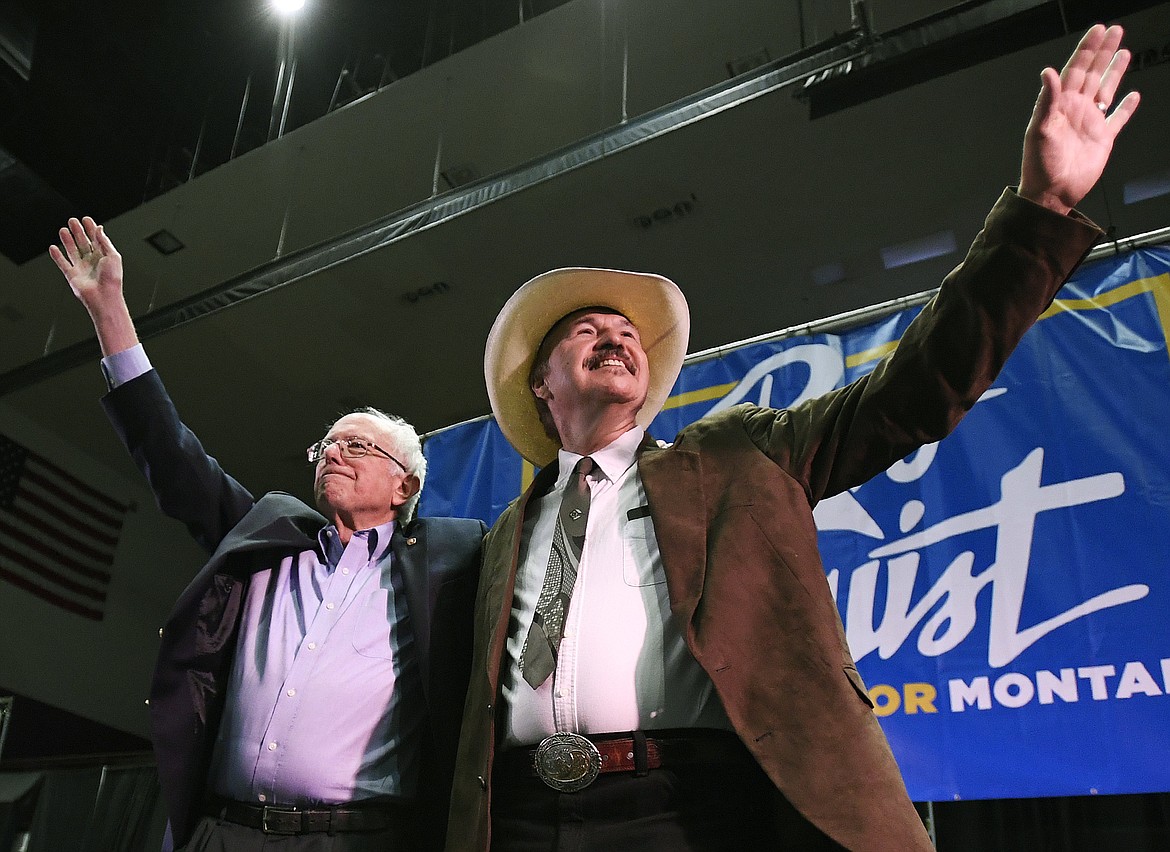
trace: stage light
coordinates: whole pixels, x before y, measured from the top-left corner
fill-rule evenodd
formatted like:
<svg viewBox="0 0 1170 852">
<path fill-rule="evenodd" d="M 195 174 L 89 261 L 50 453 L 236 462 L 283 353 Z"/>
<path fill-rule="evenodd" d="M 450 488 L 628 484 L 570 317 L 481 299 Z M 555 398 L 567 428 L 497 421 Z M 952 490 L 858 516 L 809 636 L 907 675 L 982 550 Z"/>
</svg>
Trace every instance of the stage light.
<svg viewBox="0 0 1170 852">
<path fill-rule="evenodd" d="M 928 235 L 918 239 L 891 246 L 883 247 L 880 251 L 885 269 L 889 270 L 953 253 L 958 249 L 954 232 L 947 230 Z"/>
<path fill-rule="evenodd" d="M 1126 182 L 1123 187 L 1123 200 L 1126 205 L 1170 194 L 1170 170 L 1162 173 L 1149 175 Z"/>
<path fill-rule="evenodd" d="M 271 0 L 271 5 L 274 10 L 283 15 L 292 15 L 301 10 L 305 4 L 305 0 Z"/>
</svg>

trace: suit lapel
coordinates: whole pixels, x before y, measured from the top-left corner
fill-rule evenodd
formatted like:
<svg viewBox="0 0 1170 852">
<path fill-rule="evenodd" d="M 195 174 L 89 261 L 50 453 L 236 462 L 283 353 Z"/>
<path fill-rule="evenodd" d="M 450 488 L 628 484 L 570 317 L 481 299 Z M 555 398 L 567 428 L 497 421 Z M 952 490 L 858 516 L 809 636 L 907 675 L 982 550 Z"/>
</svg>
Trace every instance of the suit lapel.
<svg viewBox="0 0 1170 852">
<path fill-rule="evenodd" d="M 208 561 L 180 596 L 171 612 L 168 624 L 188 613 L 200 611 L 199 601 L 206 593 L 216 573 L 229 572 L 238 579 L 261 567 L 254 559 L 238 559 L 238 555 L 269 550 L 282 551 L 298 551 L 314 546 L 317 533 L 326 523 L 324 518 L 290 495 L 273 492 L 263 496 L 220 543 Z"/>
<path fill-rule="evenodd" d="M 672 610 L 688 624 L 695 610 L 704 583 L 707 524 L 702 516 L 705 505 L 699 453 L 672 448 L 663 450 L 647 439 L 640 448 L 639 471 L 646 494 L 667 580 Z"/>
<path fill-rule="evenodd" d="M 426 529 L 424 521 L 416 520 L 407 525 L 396 525 L 391 544 L 393 562 L 392 569 L 400 572 L 403 584 L 424 693 L 429 705 L 430 685 L 430 650 L 432 603 L 431 598 Z"/>
<path fill-rule="evenodd" d="M 316 540 L 317 533 L 327 523 L 326 519 L 290 495 L 273 492 L 263 496 L 235 527 L 224 538 L 212 556 L 212 561 L 221 558 L 228 553 L 293 546 L 311 547 Z"/>
</svg>

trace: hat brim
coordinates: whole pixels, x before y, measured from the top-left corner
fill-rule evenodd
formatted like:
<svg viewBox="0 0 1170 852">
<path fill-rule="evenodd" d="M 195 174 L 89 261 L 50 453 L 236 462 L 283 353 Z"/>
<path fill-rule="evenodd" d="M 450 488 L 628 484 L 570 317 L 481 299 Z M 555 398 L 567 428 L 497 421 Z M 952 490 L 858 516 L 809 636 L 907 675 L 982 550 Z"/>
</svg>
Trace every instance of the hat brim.
<svg viewBox="0 0 1170 852">
<path fill-rule="evenodd" d="M 487 339 L 484 362 L 485 379 L 493 413 L 506 438 L 522 456 L 540 468 L 554 460 L 560 445 L 546 435 L 540 420 L 528 378 L 542 340 L 561 318 L 583 308 L 598 306 L 618 311 L 637 327 L 649 365 L 649 386 L 646 400 L 636 420 L 645 429 L 662 408 L 681 369 L 689 339 L 689 311 L 684 295 L 671 280 L 657 275 L 608 269 L 563 268 L 541 274 L 522 285 L 499 312 Z"/>
</svg>

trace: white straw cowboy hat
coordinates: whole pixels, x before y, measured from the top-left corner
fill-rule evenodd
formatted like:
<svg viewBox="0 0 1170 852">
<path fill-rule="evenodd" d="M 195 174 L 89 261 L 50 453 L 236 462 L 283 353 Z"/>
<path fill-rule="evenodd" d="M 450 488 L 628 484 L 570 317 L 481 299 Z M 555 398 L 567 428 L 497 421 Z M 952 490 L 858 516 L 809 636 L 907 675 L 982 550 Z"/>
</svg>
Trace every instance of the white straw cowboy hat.
<svg viewBox="0 0 1170 852">
<path fill-rule="evenodd" d="M 559 320 L 575 311 L 589 307 L 606 307 L 621 313 L 637 327 L 649 364 L 649 386 L 646 402 L 637 417 L 637 424 L 645 428 L 662 408 L 681 369 L 689 338 L 689 312 L 685 297 L 672 281 L 657 275 L 607 269 L 566 268 L 549 271 L 528 281 L 513 294 L 498 315 L 487 339 L 484 363 L 485 379 L 493 413 L 506 438 L 521 455 L 540 468 L 555 459 L 560 445 L 546 435 L 540 421 L 529 381 L 530 372 L 543 339 Z"/>
</svg>

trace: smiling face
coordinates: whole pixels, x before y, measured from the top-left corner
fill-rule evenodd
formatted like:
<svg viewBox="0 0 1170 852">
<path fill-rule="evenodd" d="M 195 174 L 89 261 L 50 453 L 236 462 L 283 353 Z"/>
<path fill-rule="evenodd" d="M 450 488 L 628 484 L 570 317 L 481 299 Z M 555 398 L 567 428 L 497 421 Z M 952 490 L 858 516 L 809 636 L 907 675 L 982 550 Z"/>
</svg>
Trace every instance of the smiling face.
<svg viewBox="0 0 1170 852">
<path fill-rule="evenodd" d="M 569 314 L 555 325 L 542 344 L 532 378 L 532 392 L 547 405 L 552 418 L 563 435 L 562 423 L 582 415 L 598 417 L 606 408 L 628 416 L 631 424 L 646 400 L 649 381 L 649 368 L 638 330 L 626 317 L 609 309 L 593 307 Z"/>
<path fill-rule="evenodd" d="M 314 483 L 314 493 L 318 508 L 339 526 L 351 529 L 367 529 L 396 518 L 399 509 L 418 489 L 418 478 L 408 473 L 396 462 L 373 450 L 358 459 L 343 456 L 339 445 L 335 444 L 327 449 L 322 459 L 317 462 Z M 359 438 L 383 448 L 389 453 L 399 456 L 394 439 L 376 417 L 361 413 L 345 415 L 335 423 L 326 436 L 330 439 Z"/>
</svg>

